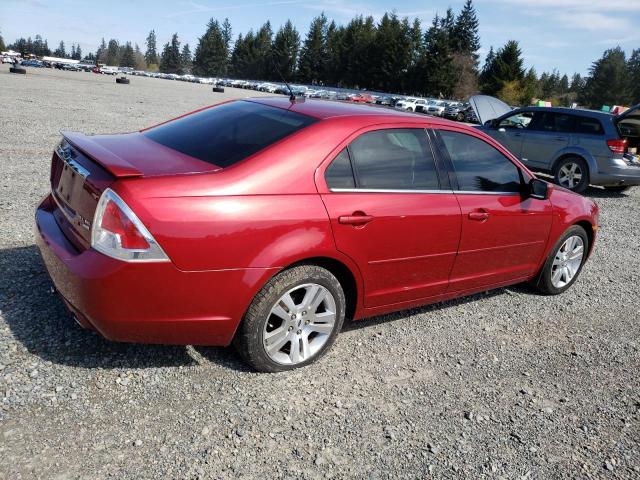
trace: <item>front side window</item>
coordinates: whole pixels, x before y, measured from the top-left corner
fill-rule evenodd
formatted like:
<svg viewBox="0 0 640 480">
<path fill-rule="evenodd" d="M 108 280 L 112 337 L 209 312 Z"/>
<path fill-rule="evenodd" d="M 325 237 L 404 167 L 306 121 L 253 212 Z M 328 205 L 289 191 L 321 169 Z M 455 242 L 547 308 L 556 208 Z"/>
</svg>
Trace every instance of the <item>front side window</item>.
<svg viewBox="0 0 640 480">
<path fill-rule="evenodd" d="M 514 115 L 512 115 L 501 120 L 499 124 L 499 128 L 511 129 L 515 128 L 520 129 L 524 129 L 528 127 L 531 122 L 533 118 L 533 112 L 521 112 Z"/>
<path fill-rule="evenodd" d="M 448 153 L 457 177 L 459 190 L 474 192 L 520 192 L 521 182 L 520 172 L 516 165 L 500 152 L 485 141 L 473 136 L 452 131 L 440 130 L 439 135 Z"/>
</svg>

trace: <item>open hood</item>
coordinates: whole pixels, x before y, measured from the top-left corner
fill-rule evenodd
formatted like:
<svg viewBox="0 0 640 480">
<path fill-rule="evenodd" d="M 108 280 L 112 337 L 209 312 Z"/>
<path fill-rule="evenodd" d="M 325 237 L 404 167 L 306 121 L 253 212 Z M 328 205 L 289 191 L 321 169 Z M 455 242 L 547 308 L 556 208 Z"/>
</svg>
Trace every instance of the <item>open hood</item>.
<svg viewBox="0 0 640 480">
<path fill-rule="evenodd" d="M 483 95 L 476 95 L 469 98 L 469 103 L 473 109 L 481 125 L 483 125 L 487 122 L 501 116 L 506 113 L 510 112 L 512 108 L 502 101 L 494 97 Z"/>
<path fill-rule="evenodd" d="M 632 119 L 640 121 L 640 104 L 631 107 L 625 111 L 615 116 L 616 123 L 625 119 L 629 119 L 634 118 Z"/>
</svg>

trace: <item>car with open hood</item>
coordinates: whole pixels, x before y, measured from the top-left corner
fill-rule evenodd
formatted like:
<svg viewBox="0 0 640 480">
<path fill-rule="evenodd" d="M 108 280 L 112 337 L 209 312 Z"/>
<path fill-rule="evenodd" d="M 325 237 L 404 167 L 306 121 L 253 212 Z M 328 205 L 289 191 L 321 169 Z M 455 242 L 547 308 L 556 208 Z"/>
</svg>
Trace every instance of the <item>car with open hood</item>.
<svg viewBox="0 0 640 480">
<path fill-rule="evenodd" d="M 582 192 L 590 185 L 602 186 L 611 191 L 621 192 L 635 185 L 640 185 L 640 160 L 637 154 L 640 147 L 640 104 L 617 115 L 598 111 L 555 107 L 526 107 L 513 109 L 498 99 L 486 96 L 474 96 L 469 101 L 481 122 L 480 129 L 501 143 L 531 169 L 549 173 L 554 176 L 554 181 L 560 185 L 576 192 Z"/>
<path fill-rule="evenodd" d="M 112 340 L 133 342 L 235 346 L 248 363 L 260 371 L 276 372 L 310 364 L 328 350 L 346 319 L 360 319 L 528 281 L 548 295 L 563 293 L 575 282 L 595 243 L 599 207 L 591 200 L 538 179 L 497 141 L 472 127 L 432 117 L 350 103 L 315 100 L 297 101 L 281 97 L 239 100 L 210 106 L 136 133 L 91 136 L 67 131 L 51 158 L 50 191 L 36 209 L 36 241 L 54 285 L 78 322 Z"/>
</svg>

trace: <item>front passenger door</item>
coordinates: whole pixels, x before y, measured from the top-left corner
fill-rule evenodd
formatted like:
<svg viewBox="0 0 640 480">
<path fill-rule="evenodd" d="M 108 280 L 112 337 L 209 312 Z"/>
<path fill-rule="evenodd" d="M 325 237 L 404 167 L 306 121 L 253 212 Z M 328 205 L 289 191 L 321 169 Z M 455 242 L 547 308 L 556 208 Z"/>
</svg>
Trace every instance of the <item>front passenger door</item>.
<svg viewBox="0 0 640 480">
<path fill-rule="evenodd" d="M 450 279 L 449 292 L 463 292 L 526 279 L 534 274 L 542 258 L 552 223 L 552 208 L 549 200 L 539 200 L 524 194 L 524 183 L 528 182 L 529 176 L 499 150 L 481 138 L 459 131 L 440 129 L 436 133 L 453 173 L 454 191 L 461 207 L 462 219 L 462 230 L 459 248 Z"/>
</svg>

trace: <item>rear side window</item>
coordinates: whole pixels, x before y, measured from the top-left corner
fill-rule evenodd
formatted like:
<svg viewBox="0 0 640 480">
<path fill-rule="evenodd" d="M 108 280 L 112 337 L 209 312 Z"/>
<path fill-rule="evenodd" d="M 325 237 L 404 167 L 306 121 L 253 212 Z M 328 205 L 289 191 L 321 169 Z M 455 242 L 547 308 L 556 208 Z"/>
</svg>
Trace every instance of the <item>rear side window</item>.
<svg viewBox="0 0 640 480">
<path fill-rule="evenodd" d="M 452 162 L 458 182 L 459 190 L 474 192 L 519 192 L 521 184 L 520 172 L 516 165 L 492 146 L 479 138 L 457 132 L 438 130 L 439 135 L 443 142 Z"/>
<path fill-rule="evenodd" d="M 224 168 L 228 167 L 303 128 L 315 122 L 315 119 L 289 111 L 245 101 L 239 101 L 221 105 L 198 112 L 150 129 L 143 133 L 146 137 L 156 142 L 187 155 Z"/>
<path fill-rule="evenodd" d="M 440 188 L 434 159 L 426 133 L 423 129 L 388 129 L 364 133 L 353 141 L 348 147 L 353 166 L 357 188 L 365 189 L 390 190 L 435 190 Z"/>
<path fill-rule="evenodd" d="M 602 135 L 604 134 L 604 130 L 599 120 L 595 118 L 585 117 L 578 116 L 580 117 L 576 117 L 576 133 Z"/>
<path fill-rule="evenodd" d="M 349 154 L 345 147 L 333 161 L 327 169 L 325 173 L 325 179 L 330 189 L 351 189 L 355 188 L 355 181 Z"/>
</svg>

